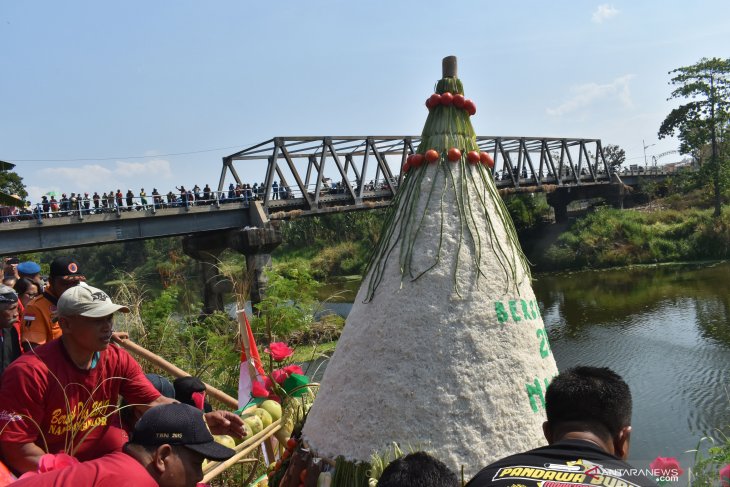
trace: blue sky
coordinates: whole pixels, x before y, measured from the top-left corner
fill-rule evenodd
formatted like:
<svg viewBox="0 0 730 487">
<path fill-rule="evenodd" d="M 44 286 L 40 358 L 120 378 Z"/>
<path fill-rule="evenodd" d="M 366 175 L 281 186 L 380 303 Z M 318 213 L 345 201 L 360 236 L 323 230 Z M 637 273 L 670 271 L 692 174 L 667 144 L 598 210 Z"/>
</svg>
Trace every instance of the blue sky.
<svg viewBox="0 0 730 487">
<path fill-rule="evenodd" d="M 106 191 L 119 188 L 168 190 L 180 185 L 217 185 L 223 156 L 278 135 L 387 135 L 420 134 L 427 113 L 423 104 L 440 75 L 442 57 L 453 54 L 459 57 L 459 75 L 479 110 L 472 120 L 478 135 L 589 137 L 624 146 L 630 162 L 643 164 L 642 138 L 650 145 L 648 156 L 677 148 L 676 140 L 657 140 L 658 125 L 677 102 L 669 102 L 668 71 L 706 57 L 730 56 L 730 1 L 500 2 L 469 0 L 452 2 L 377 0 L 366 2 L 280 0 L 275 2 L 216 1 L 128 1 L 123 2 L 0 0 L 0 159 L 15 163 L 34 200 L 47 191 Z M 254 182 L 263 178 L 262 165 L 236 166 L 243 178 Z M 188 155 L 168 154 L 226 148 Z"/>
</svg>

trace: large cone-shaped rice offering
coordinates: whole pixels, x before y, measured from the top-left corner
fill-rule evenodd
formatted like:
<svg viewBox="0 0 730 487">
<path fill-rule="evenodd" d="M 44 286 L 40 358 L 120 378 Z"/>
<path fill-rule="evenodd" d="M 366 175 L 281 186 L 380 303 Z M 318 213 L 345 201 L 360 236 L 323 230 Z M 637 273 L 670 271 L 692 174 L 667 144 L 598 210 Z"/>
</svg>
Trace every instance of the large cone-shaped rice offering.
<svg viewBox="0 0 730 487">
<path fill-rule="evenodd" d="M 471 101 L 464 100 L 462 84 L 456 77 L 455 57 L 444 59 L 444 73 L 427 105 L 430 110 L 417 153 L 409 158 L 403 170 L 407 172 L 393 204 L 379 243 L 302 432 L 317 455 L 367 462 L 374 451 L 383 451 L 395 441 L 404 449 L 412 447 L 430 451 L 457 472 L 463 464 L 469 476 L 496 458 L 545 444 L 542 432 L 545 388 L 557 371 L 531 284 L 528 265 L 517 240 L 513 225 L 491 177 L 492 158 L 479 150 L 469 117 L 477 110 Z"/>
</svg>

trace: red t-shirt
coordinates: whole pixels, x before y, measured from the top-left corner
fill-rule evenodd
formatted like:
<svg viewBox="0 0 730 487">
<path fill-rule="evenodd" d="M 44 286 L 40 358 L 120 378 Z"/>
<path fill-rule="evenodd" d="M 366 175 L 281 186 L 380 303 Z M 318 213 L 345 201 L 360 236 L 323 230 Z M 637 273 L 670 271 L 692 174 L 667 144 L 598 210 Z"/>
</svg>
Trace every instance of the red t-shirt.
<svg viewBox="0 0 730 487">
<path fill-rule="evenodd" d="M 75 465 L 59 470 L 37 475 L 14 482 L 12 486 L 25 487 L 63 487 L 74 486 L 97 487 L 158 487 L 158 484 L 140 463 L 130 456 L 121 452 L 115 452 L 97 459 Z"/>
<path fill-rule="evenodd" d="M 73 363 L 60 338 L 19 357 L 5 370 L 0 388 L 0 441 L 10 443 L 34 443 L 48 453 L 66 452 L 84 462 L 121 449 L 129 437 L 121 427 L 117 408 L 120 394 L 130 404 L 149 404 L 161 395 L 145 377 L 139 364 L 125 351 L 113 344 L 101 352 L 96 366 L 90 370 L 81 370 Z M 33 418 L 37 426 L 27 418 Z"/>
</svg>

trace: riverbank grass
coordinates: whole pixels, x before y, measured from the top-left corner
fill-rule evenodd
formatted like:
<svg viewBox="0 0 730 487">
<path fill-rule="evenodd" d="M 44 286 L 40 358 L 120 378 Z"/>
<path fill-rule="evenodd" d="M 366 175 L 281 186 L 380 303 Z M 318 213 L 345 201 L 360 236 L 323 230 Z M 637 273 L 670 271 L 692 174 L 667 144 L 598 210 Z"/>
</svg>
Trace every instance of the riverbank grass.
<svg viewBox="0 0 730 487">
<path fill-rule="evenodd" d="M 720 218 L 713 218 L 711 209 L 656 209 L 649 211 L 601 208 L 578 221 L 546 251 L 544 265 L 546 270 L 588 267 L 610 267 L 636 264 L 711 259 L 722 259 L 730 257 L 730 209 L 725 208 Z"/>
<path fill-rule="evenodd" d="M 336 348 L 337 342 L 336 340 L 334 341 L 327 342 L 311 345 L 300 345 L 296 347 L 293 357 L 293 361 L 297 363 L 304 363 L 324 357 L 322 356 L 330 357 Z"/>
</svg>

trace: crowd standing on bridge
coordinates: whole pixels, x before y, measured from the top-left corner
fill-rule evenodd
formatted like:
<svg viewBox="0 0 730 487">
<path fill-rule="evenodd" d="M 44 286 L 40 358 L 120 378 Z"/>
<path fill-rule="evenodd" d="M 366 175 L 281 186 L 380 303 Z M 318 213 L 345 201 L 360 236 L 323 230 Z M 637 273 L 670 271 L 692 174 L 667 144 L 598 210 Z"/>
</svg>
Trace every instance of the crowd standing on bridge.
<svg viewBox="0 0 730 487">
<path fill-rule="evenodd" d="M 183 185 L 162 195 L 155 187 L 149 196 L 143 187 L 136 195 L 130 188 L 124 194 L 121 189 L 111 190 L 100 195 L 96 190 L 91 197 L 88 192 L 82 194 L 73 192 L 68 196 L 64 192 L 58 200 L 53 193 L 42 196 L 40 202 L 35 204 L 28 202 L 25 207 L 0 207 L 0 222 L 27 220 L 38 218 L 47 218 L 116 212 L 145 211 L 151 209 L 158 209 L 231 203 L 256 201 L 264 198 L 264 184 L 230 183 L 228 191 L 213 191 L 207 183 L 202 190 L 196 183 L 192 189 L 187 189 Z M 289 199 L 293 197 L 289 187 L 274 181 L 272 185 L 272 199 Z"/>
<path fill-rule="evenodd" d="M 149 195 L 142 187 L 136 195 L 130 188 L 125 193 L 120 189 L 99 193 L 70 193 L 70 197 L 64 192 L 58 200 L 53 193 L 42 196 L 41 202 L 34 204 L 28 202 L 25 207 L 0 207 L 0 222 L 8 222 L 26 220 L 108 213 L 115 213 L 234 203 L 247 203 L 264 200 L 266 188 L 264 182 L 252 184 L 244 183 L 230 183 L 227 191 L 213 191 L 207 183 L 202 190 L 196 183 L 191 190 L 181 186 L 162 194 L 155 187 Z M 321 183 L 320 195 L 329 195 L 346 194 L 348 185 L 345 181 L 335 182 L 325 177 Z M 271 200 L 287 200 L 296 196 L 288 185 L 280 184 L 276 179 L 271 185 Z M 365 191 L 389 190 L 392 182 L 385 180 L 376 182 L 372 180 L 363 186 Z"/>
</svg>

